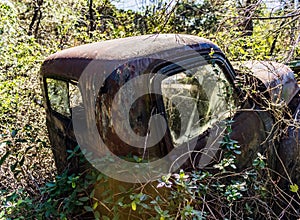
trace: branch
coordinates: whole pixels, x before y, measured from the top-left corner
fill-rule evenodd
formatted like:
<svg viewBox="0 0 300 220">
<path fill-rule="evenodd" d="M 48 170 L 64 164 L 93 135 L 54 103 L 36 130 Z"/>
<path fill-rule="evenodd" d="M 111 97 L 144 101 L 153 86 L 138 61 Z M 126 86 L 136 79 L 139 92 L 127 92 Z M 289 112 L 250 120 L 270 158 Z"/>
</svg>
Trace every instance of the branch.
<svg viewBox="0 0 300 220">
<path fill-rule="evenodd" d="M 262 20 L 267 20 L 284 19 L 294 17 L 300 16 L 300 11 L 296 10 L 298 11 L 294 11 L 298 13 L 289 14 L 281 16 L 275 16 L 265 17 L 253 16 L 246 19 L 249 19 Z M 227 17 L 229 19 L 238 19 L 242 17 L 243 16 L 229 16 L 229 17 L 223 14 L 219 14 L 219 16 L 223 17 Z"/>
<path fill-rule="evenodd" d="M 300 12 L 298 12 L 294 14 L 289 14 L 282 16 L 276 16 L 270 17 L 272 16 L 268 17 L 252 17 L 252 19 L 261 20 L 265 20 L 280 19 L 284 19 L 294 17 L 300 16 Z"/>
</svg>

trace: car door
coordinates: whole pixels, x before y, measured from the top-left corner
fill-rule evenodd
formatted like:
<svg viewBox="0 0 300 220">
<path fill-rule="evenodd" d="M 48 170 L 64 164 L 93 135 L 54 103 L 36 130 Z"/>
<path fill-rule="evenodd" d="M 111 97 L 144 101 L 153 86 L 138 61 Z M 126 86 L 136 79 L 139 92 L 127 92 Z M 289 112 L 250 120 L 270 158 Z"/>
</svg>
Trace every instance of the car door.
<svg viewBox="0 0 300 220">
<path fill-rule="evenodd" d="M 49 134 L 49 138 L 51 143 L 52 148 L 58 173 L 61 173 L 70 165 L 68 159 L 68 150 L 72 151 L 77 145 L 75 136 L 73 130 L 71 116 L 72 112 L 72 108 L 79 105 L 81 101 L 81 96 L 79 90 L 75 84 L 70 82 L 70 81 L 52 78 L 46 78 L 44 81 L 47 104 L 46 113 L 47 113 L 46 122 Z M 72 172 L 78 168 L 77 158 L 73 157 L 71 164 Z"/>
<path fill-rule="evenodd" d="M 160 106 L 168 124 L 168 140 L 174 149 L 187 145 L 186 152 L 182 153 L 190 156 L 183 167 L 202 168 L 214 162 L 221 146 L 220 143 L 225 133 L 226 125 L 225 121 L 233 117 L 237 108 L 236 97 L 235 99 L 233 80 L 230 70 L 223 59 L 220 56 L 219 59 L 211 59 L 199 62 L 194 58 L 183 61 L 184 69 L 181 65 L 177 67 L 173 64 L 165 67 L 159 71 L 167 77 L 161 81 L 162 99 Z"/>
</svg>

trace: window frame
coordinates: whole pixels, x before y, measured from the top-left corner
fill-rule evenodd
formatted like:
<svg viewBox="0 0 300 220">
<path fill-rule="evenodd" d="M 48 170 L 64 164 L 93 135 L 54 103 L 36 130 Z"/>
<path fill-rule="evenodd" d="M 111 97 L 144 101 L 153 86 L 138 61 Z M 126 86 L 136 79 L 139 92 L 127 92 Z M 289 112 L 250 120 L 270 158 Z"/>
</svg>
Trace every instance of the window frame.
<svg viewBox="0 0 300 220">
<path fill-rule="evenodd" d="M 204 61 L 194 65 L 191 69 L 194 67 L 200 66 L 202 64 L 206 64 L 212 62 L 216 63 L 219 67 L 224 73 L 224 75 L 227 81 L 231 86 L 233 90 L 233 96 L 234 106 L 235 106 L 237 110 L 239 106 L 238 102 L 238 98 L 235 93 L 239 92 L 239 88 L 236 87 L 234 83 L 235 77 L 235 73 L 233 69 L 230 65 L 226 58 L 218 54 L 213 54 L 213 56 L 212 56 L 205 54 L 199 54 L 206 59 Z M 157 108 L 162 116 L 165 118 L 167 125 L 167 131 L 166 131 L 168 138 L 172 144 L 173 148 L 176 147 L 173 137 L 172 137 L 166 110 L 165 107 L 162 95 L 158 94 L 157 93 L 156 98 Z M 172 76 L 181 72 L 185 70 L 184 68 L 173 63 L 169 63 L 159 68 L 157 68 L 157 73 L 161 74 L 165 76 L 165 80 L 168 77 Z M 196 139 L 203 136 L 206 132 L 205 131 L 196 136 L 191 138 L 191 140 Z M 182 59 L 182 61 L 186 61 L 192 58 L 186 57 Z M 152 90 L 153 88 L 156 85 L 152 85 Z M 176 68 L 172 68 L 173 65 Z M 169 65 L 171 68 L 168 69 Z M 166 68 L 165 72 L 164 68 Z M 161 90 L 161 86 L 160 84 L 160 88 Z M 196 57 L 191 57 L 194 58 Z M 153 82 L 155 81 L 154 79 Z"/>
</svg>

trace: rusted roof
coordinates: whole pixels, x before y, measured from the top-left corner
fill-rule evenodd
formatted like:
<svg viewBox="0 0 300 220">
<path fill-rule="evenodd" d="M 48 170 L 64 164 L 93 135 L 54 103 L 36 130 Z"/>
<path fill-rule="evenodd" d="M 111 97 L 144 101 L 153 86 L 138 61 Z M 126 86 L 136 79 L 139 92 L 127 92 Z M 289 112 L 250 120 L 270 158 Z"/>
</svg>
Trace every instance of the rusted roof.
<svg viewBox="0 0 300 220">
<path fill-rule="evenodd" d="M 175 50 L 185 48 L 197 51 L 209 51 L 213 49 L 216 52 L 221 52 L 218 46 L 206 39 L 191 35 L 173 34 L 161 34 L 157 35 L 146 35 L 98 42 L 75 47 L 58 52 L 49 56 L 44 62 L 41 69 L 41 74 L 47 76 L 60 77 L 64 77 L 76 80 L 78 80 L 82 72 L 91 60 L 98 60 L 103 64 L 107 62 L 123 63 L 130 60 L 145 58 L 155 54 L 161 53 L 174 54 Z"/>
</svg>

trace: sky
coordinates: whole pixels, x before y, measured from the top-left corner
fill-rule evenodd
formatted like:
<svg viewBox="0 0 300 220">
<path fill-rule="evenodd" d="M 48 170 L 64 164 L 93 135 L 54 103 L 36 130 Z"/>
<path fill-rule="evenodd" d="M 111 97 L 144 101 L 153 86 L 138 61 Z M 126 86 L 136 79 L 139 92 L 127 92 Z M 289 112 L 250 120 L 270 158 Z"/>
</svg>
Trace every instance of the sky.
<svg viewBox="0 0 300 220">
<path fill-rule="evenodd" d="M 126 10 L 130 9 L 133 10 L 137 11 L 138 10 L 142 10 L 143 8 L 144 7 L 149 5 L 158 4 L 159 0 L 112 0 L 111 2 L 118 8 Z M 172 2 L 170 1 L 164 1 L 167 2 Z M 175 0 L 174 1 L 175 3 Z"/>
<path fill-rule="evenodd" d="M 136 11 L 141 10 L 146 7 L 145 6 L 154 4 L 158 4 L 159 0 L 112 0 L 112 3 L 116 5 L 116 7 L 122 9 L 126 10 L 130 9 Z M 268 8 L 273 9 L 271 8 L 279 9 L 280 7 L 280 1 L 278 0 L 264 0 L 267 4 Z M 163 2 L 176 2 L 176 0 L 167 0 Z M 296 1 L 298 2 L 298 0 L 293 0 Z"/>
</svg>

